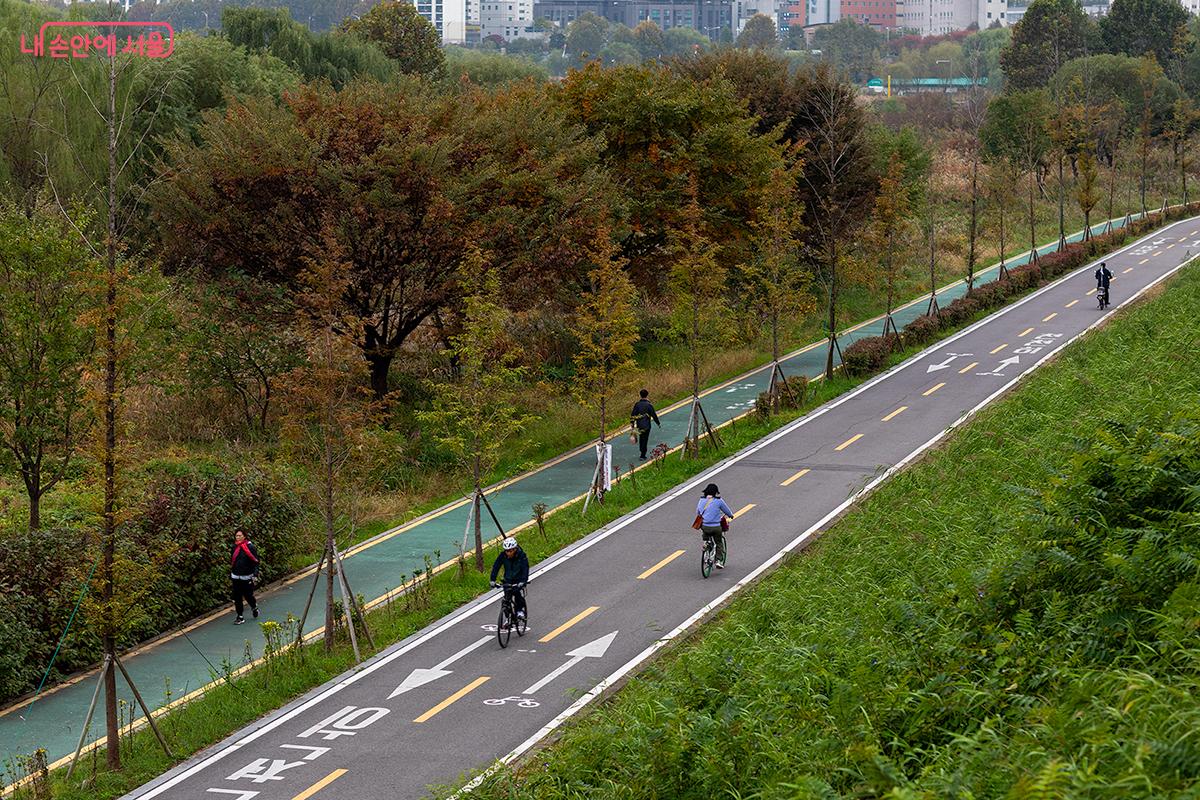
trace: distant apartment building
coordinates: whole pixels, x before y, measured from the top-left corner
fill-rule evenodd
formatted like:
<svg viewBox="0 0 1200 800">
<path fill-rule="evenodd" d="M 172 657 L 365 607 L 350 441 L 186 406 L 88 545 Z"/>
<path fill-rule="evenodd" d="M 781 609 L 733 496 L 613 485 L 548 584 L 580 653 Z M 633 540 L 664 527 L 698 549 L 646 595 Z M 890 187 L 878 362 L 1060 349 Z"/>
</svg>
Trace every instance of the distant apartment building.
<svg viewBox="0 0 1200 800">
<path fill-rule="evenodd" d="M 468 14 L 468 0 L 413 0 L 413 4 L 419 14 L 431 22 L 439 33 L 443 44 L 463 44 L 466 40 L 466 30 Z"/>
<path fill-rule="evenodd" d="M 676 27 L 686 27 L 694 29 L 717 41 L 723 28 L 733 30 L 738 10 L 731 0 L 534 0 L 533 19 L 548 19 L 564 29 L 572 21 L 589 12 L 613 22 L 633 27 L 644 21 L 652 21 L 664 30 Z"/>
<path fill-rule="evenodd" d="M 805 27 L 832 24 L 840 20 L 841 16 L 841 6 L 842 0 L 806 0 L 805 7 Z"/>
<path fill-rule="evenodd" d="M 946 34 L 975 26 L 984 30 L 995 22 L 1007 27 L 1010 23 L 1008 16 L 1008 0 L 907 0 L 903 16 L 903 27 L 917 30 L 923 36 Z"/>
<path fill-rule="evenodd" d="M 857 22 L 870 25 L 878 29 L 895 29 L 900 27 L 898 19 L 898 5 L 897 0 L 840 0 L 840 18 L 845 19 L 851 19 Z"/>
<path fill-rule="evenodd" d="M 496 34 L 506 40 L 539 35 L 534 32 L 533 24 L 534 16 L 534 0 L 479 0 L 480 10 L 480 34 L 483 39 Z"/>
</svg>

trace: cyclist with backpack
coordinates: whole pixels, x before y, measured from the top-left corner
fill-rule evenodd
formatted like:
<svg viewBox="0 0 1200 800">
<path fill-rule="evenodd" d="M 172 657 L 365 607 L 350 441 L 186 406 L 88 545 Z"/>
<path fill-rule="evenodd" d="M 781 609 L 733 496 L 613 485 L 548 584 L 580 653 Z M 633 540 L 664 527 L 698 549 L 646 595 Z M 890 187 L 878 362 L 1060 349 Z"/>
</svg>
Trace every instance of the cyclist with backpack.
<svg viewBox="0 0 1200 800">
<path fill-rule="evenodd" d="M 732 520 L 734 516 L 732 511 L 721 497 L 717 485 L 711 482 L 706 486 L 698 503 L 696 513 L 700 531 L 705 539 L 713 538 L 716 543 L 716 560 L 715 565 L 719 570 L 724 568 L 727 555 L 726 541 L 724 534 L 728 527 L 727 519 Z"/>
</svg>

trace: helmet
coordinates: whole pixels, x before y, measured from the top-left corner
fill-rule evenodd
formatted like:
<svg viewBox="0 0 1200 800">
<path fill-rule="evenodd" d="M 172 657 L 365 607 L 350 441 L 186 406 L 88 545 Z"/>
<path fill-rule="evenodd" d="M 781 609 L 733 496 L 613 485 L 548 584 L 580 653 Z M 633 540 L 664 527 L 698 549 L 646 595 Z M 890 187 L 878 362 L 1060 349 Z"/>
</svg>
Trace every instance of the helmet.
<svg viewBox="0 0 1200 800">
<path fill-rule="evenodd" d="M 512 537 L 508 537 L 504 539 L 502 546 L 505 551 L 515 550 L 517 547 L 517 541 Z"/>
</svg>

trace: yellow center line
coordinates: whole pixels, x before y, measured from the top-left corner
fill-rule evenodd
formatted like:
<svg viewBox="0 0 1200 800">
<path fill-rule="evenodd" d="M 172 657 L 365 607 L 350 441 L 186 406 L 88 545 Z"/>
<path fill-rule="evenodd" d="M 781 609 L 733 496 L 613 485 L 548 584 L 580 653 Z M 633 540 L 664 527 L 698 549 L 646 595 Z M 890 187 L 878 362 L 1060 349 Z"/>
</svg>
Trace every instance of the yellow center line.
<svg viewBox="0 0 1200 800">
<path fill-rule="evenodd" d="M 1124 270 L 1123 269 L 1123 274 L 1131 272 L 1133 269 L 1133 267 L 1131 267 Z"/>
<path fill-rule="evenodd" d="M 923 396 L 928 396 L 932 394 L 944 386 L 945 384 L 944 382 L 940 382 L 934 386 L 923 393 Z"/>
<path fill-rule="evenodd" d="M 580 621 L 593 613 L 600 608 L 596 606 L 592 606 L 587 608 L 546 635 L 539 640 L 540 643 L 545 643 L 550 641 Z M 637 577 L 642 578 L 664 565 L 666 561 Z"/>
<path fill-rule="evenodd" d="M 292 800 L 308 800 L 321 790 L 326 787 L 346 773 L 347 769 L 337 769 L 308 788 L 293 797 Z"/>
<path fill-rule="evenodd" d="M 1139 265 L 1143 265 L 1147 263 L 1149 259 L 1147 258 L 1146 258 L 1139 261 Z"/>
<path fill-rule="evenodd" d="M 1167 245 L 1165 249 L 1170 249 L 1177 245 L 1174 244 L 1176 243 L 1171 243 L 1173 244 Z"/>
<path fill-rule="evenodd" d="M 1153 253 L 1151 257 L 1156 257 L 1162 254 L 1163 251 L 1161 250 L 1154 253 Z"/>
<path fill-rule="evenodd" d="M 964 374 L 968 372 L 978 366 L 978 362 L 972 362 L 963 368 L 959 370 L 959 374 Z"/>
<path fill-rule="evenodd" d="M 1006 343 L 1001 345 L 990 351 L 990 354 L 995 354 L 1006 348 L 1009 345 Z"/>
<path fill-rule="evenodd" d="M 1019 335 L 1019 337 L 1023 337 L 1027 335 L 1035 329 L 1031 326 L 1022 331 Z"/>
<path fill-rule="evenodd" d="M 1080 301 L 1077 299 L 1072 301 L 1065 305 L 1065 308 L 1070 308 L 1072 307 Z"/>
<path fill-rule="evenodd" d="M 811 469 L 805 468 L 800 470 L 782 482 L 780 485 L 785 487 L 791 484 L 801 477 L 808 473 Z"/>
<path fill-rule="evenodd" d="M 475 680 L 415 719 L 413 723 L 423 723 L 442 711 L 484 683 L 490 680 L 490 676 L 482 676 Z"/>
<path fill-rule="evenodd" d="M 637 576 L 637 580 L 644 580 L 686 552 L 685 550 L 678 550 Z M 547 641 L 553 636 L 549 636 L 539 641 Z M 555 630 L 554 635 L 560 631 Z"/>
<path fill-rule="evenodd" d="M 1095 294 L 1097 290 L 1096 289 L 1092 289 L 1086 293 L 1088 297 Z"/>
<path fill-rule="evenodd" d="M 863 437 L 863 434 L 857 434 L 852 437 L 835 448 L 836 451 L 841 451 L 843 450 L 858 440 Z"/>
<path fill-rule="evenodd" d="M 880 420 L 883 422 L 889 421 L 900 414 L 908 408 L 908 406 L 901 406 Z"/>
<path fill-rule="evenodd" d="M 1058 312 L 1053 312 L 1042 320 L 1042 322 L 1047 322 L 1051 320 L 1055 317 L 1057 316 Z"/>
<path fill-rule="evenodd" d="M 739 517 L 746 513 L 755 507 L 757 505 L 754 503 L 750 503 L 745 506 L 737 511 L 734 516 Z"/>
</svg>

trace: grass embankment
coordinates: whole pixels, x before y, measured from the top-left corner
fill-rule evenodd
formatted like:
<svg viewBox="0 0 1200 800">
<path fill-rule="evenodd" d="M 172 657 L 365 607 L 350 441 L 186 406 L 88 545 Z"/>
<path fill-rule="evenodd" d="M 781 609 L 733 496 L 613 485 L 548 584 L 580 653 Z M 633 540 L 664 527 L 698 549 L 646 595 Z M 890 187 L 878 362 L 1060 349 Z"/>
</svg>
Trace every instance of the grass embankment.
<svg viewBox="0 0 1200 800">
<path fill-rule="evenodd" d="M 474 793 L 478 798 L 674 798 L 1193 797 L 1200 780 L 1200 595 L 1196 506 L 1200 471 L 1200 268 L 1192 266 L 1173 281 L 1170 289 L 1075 345 L 917 465 L 895 477 L 815 543 L 700 630 L 696 639 L 654 664 L 517 773 L 501 772 Z M 1132 434 L 1117 427 L 1145 422 L 1149 429 Z M 1191 414 L 1182 424 L 1158 421 L 1175 414 Z"/>
</svg>

